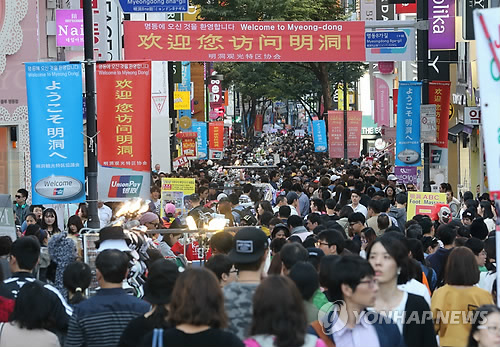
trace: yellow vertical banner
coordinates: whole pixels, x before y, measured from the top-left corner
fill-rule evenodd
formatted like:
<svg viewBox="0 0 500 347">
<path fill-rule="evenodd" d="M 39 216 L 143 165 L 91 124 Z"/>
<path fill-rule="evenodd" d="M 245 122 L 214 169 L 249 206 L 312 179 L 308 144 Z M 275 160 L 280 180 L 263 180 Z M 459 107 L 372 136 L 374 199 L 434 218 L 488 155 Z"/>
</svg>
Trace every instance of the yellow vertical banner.
<svg viewBox="0 0 500 347">
<path fill-rule="evenodd" d="M 338 110 L 344 110 L 344 99 L 343 84 L 341 83 L 339 83 L 337 88 L 338 92 L 337 94 L 338 102 Z"/>
</svg>

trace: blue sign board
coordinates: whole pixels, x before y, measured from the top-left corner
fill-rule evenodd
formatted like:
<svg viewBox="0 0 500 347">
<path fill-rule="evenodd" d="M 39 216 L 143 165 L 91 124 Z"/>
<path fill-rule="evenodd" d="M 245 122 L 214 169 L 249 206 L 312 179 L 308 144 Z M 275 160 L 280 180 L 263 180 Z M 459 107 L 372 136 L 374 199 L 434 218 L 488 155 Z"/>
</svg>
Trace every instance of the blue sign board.
<svg viewBox="0 0 500 347">
<path fill-rule="evenodd" d="M 327 145 L 326 127 L 325 122 L 324 120 L 314 120 L 313 122 L 312 120 L 313 133 L 313 137 L 315 152 L 326 152 L 328 148 Z"/>
<path fill-rule="evenodd" d="M 80 64 L 71 64 L 67 62 L 40 62 L 25 64 L 28 105 L 31 159 L 32 199 L 33 204 L 51 204 L 76 203 L 85 201 L 85 178 L 84 174 L 83 141 L 82 69 Z"/>
<path fill-rule="evenodd" d="M 148 12 L 188 12 L 188 0 L 119 0 L 122 9 L 125 13 Z"/>
<path fill-rule="evenodd" d="M 197 140 L 197 148 L 198 158 L 201 159 L 207 159 L 208 155 L 207 138 L 207 124 L 208 123 L 204 122 L 193 121 L 192 124 L 192 128 L 193 132 L 197 132 L 198 133 Z"/>
<path fill-rule="evenodd" d="M 398 98 L 396 140 L 396 155 L 395 166 L 421 166 L 421 160 L 420 127 L 420 111 L 422 87 L 422 82 L 406 81 L 399 82 Z"/>
<path fill-rule="evenodd" d="M 377 32 L 365 32 L 365 48 L 402 48 L 406 46 L 407 42 L 407 34 L 403 31 L 385 31 Z"/>
</svg>

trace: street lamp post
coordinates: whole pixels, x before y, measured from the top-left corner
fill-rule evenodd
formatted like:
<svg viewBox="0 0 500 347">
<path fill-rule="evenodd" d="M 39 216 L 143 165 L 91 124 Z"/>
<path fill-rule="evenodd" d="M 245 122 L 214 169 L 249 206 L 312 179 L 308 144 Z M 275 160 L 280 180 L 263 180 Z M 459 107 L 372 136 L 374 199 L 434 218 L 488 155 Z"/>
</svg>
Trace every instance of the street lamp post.
<svg viewBox="0 0 500 347">
<path fill-rule="evenodd" d="M 428 53 L 428 26 L 429 28 L 428 19 L 428 1 L 417 1 L 417 44 L 418 66 L 418 80 L 422 82 L 422 104 L 429 104 L 429 89 L 428 78 L 429 74 Z M 426 193 L 431 191 L 430 180 L 430 143 L 424 143 L 424 176 L 423 189 Z"/>
<path fill-rule="evenodd" d="M 94 65 L 93 33 L 92 0 L 83 0 L 84 44 L 84 51 L 86 103 L 87 133 L 87 138 L 90 140 L 87 152 L 87 166 L 88 210 L 88 228 L 99 228 L 100 224 L 99 220 L 97 204 L 98 197 L 97 188 L 97 143 L 96 138 L 97 132 L 96 117 Z"/>
</svg>

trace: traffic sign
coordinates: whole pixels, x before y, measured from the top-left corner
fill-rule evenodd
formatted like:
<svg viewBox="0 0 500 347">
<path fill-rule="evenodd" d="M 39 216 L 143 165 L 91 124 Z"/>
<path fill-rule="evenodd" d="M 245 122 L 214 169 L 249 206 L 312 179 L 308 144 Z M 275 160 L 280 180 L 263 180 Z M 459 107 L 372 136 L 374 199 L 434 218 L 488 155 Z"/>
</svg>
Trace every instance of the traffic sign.
<svg viewBox="0 0 500 347">
<path fill-rule="evenodd" d="M 403 31 L 383 31 L 379 32 L 373 31 L 375 32 L 365 32 L 365 48 L 403 48 L 406 46 L 408 39 L 407 34 Z"/>
<path fill-rule="evenodd" d="M 166 1 L 150 0 L 119 0 L 122 9 L 124 13 L 151 12 L 187 12 L 189 3 L 188 4 L 188 0 L 170 0 Z"/>
</svg>

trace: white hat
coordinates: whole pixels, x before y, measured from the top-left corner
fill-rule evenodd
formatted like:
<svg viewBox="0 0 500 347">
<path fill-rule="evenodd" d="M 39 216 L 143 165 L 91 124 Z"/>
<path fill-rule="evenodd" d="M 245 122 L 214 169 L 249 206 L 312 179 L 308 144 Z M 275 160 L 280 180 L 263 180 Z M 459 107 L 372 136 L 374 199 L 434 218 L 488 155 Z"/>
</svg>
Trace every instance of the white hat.
<svg viewBox="0 0 500 347">
<path fill-rule="evenodd" d="M 335 175 L 331 175 L 330 180 L 333 182 L 341 178 L 341 177 L 334 174 Z"/>
<path fill-rule="evenodd" d="M 390 174 L 387 178 L 387 180 L 392 181 L 397 181 L 398 179 L 394 174 Z"/>
</svg>

